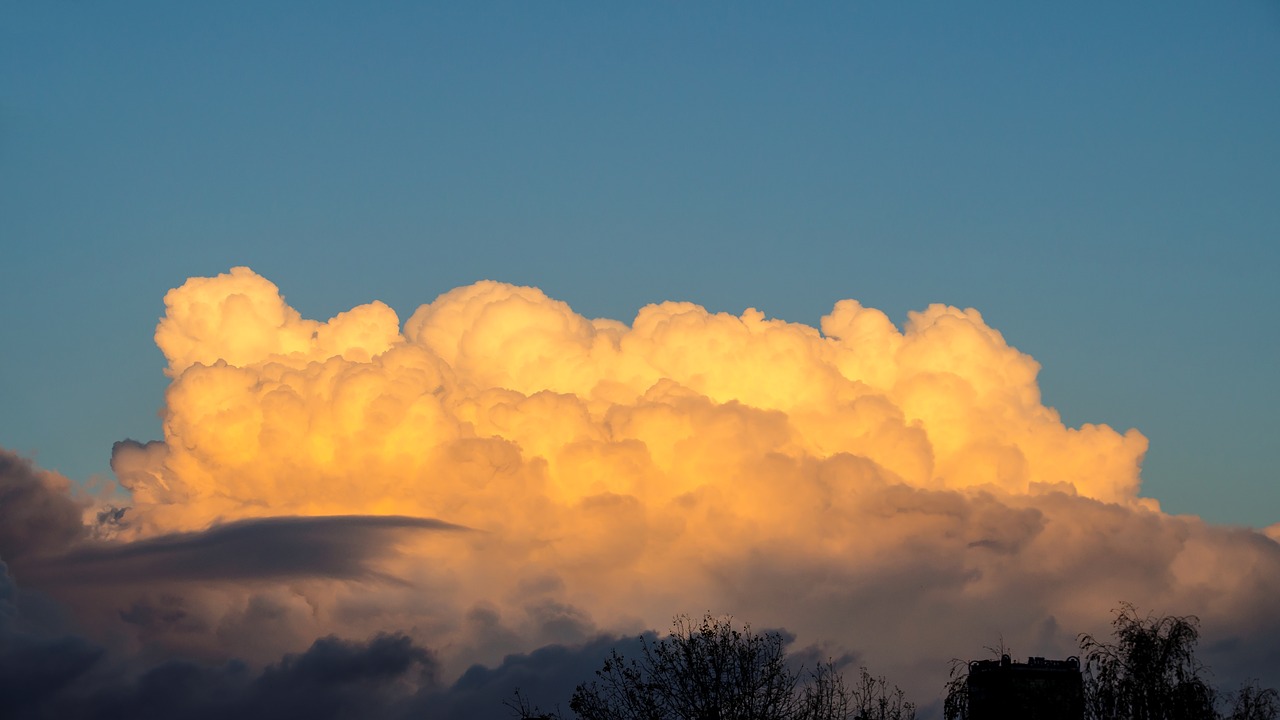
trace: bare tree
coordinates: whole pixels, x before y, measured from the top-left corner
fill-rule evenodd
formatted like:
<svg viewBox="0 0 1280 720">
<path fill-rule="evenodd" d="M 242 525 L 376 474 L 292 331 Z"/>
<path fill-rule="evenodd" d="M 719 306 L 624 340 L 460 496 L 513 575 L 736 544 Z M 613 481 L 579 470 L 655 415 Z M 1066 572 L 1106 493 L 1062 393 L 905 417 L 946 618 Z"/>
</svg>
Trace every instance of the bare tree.
<svg viewBox="0 0 1280 720">
<path fill-rule="evenodd" d="M 866 668 L 859 668 L 860 677 L 859 684 L 850 693 L 855 717 L 861 720 L 915 720 L 915 705 L 906 700 L 904 692 L 895 686 L 891 691 L 885 678 L 873 676 Z"/>
<path fill-rule="evenodd" d="M 800 711 L 794 716 L 808 720 L 845 720 L 853 716 L 857 701 L 853 693 L 846 688 L 842 674 L 830 663 L 819 665 L 809 673 L 809 682 L 802 687 L 801 692 L 802 697 Z"/>
<path fill-rule="evenodd" d="M 1245 684 L 1236 692 L 1227 695 L 1227 707 L 1223 714 L 1224 720 L 1276 720 L 1280 715 L 1280 695 L 1274 688 L 1260 688 L 1253 684 Z"/>
<path fill-rule="evenodd" d="M 513 716 L 521 720 L 563 720 L 560 712 L 545 712 L 535 705 L 522 693 L 520 689 L 516 688 L 512 697 L 502 702 L 511 711 Z"/>
<path fill-rule="evenodd" d="M 896 687 L 891 692 L 883 678 L 876 679 L 864 670 L 860 686 L 850 690 L 835 665 L 828 663 L 808 672 L 793 670 L 786 657 L 784 638 L 776 632 L 754 633 L 748 625 L 739 630 L 731 620 L 708 615 L 696 623 L 686 616 L 676 618 L 669 636 L 655 641 L 642 638 L 641 657 L 628 659 L 613 651 L 596 674 L 596 680 L 577 687 L 569 707 L 582 720 L 842 720 L 858 717 L 868 720 L 914 720 L 914 708 Z"/>
</svg>

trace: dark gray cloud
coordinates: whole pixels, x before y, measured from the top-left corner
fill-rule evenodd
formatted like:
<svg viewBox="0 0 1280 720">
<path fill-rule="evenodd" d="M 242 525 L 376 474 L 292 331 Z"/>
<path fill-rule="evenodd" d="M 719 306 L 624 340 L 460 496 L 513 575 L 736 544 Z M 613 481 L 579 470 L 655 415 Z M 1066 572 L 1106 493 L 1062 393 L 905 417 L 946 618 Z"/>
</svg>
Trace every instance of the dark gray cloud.
<svg viewBox="0 0 1280 720">
<path fill-rule="evenodd" d="M 70 711 L 70 717 L 103 718 L 234 718 L 241 720 L 264 718 L 299 718 L 394 717 L 416 689 L 435 684 L 436 663 L 432 654 L 403 635 L 383 634 L 364 642 L 347 641 L 332 636 L 318 639 L 304 653 L 287 655 L 258 673 L 250 672 L 243 664 L 232 662 L 216 667 L 184 661 L 168 661 L 147 670 L 130 683 L 101 688 L 73 700 L 60 709 Z"/>
<path fill-rule="evenodd" d="M 626 654 L 639 652 L 639 639 L 602 636 L 577 647 L 555 645 L 508 657 L 497 667 L 474 666 L 451 686 L 440 685 L 438 664 L 433 653 L 401 633 L 379 634 L 361 642 L 329 636 L 315 640 L 305 652 L 287 654 L 258 671 L 242 662 L 204 663 L 179 657 L 147 661 L 134 653 L 113 654 L 86 638 L 56 630 L 25 616 L 16 597 L 20 592 L 0 562 L 0 717 L 13 720 L 32 720 L 55 717 L 66 720 L 190 718 L 197 720 L 317 719 L 358 717 L 372 720 L 422 718 L 485 720 L 511 717 L 504 703 L 519 688 L 529 699 L 549 709 L 566 703 L 576 685 L 592 675 L 612 647 Z"/>
<path fill-rule="evenodd" d="M 125 718 L 140 720 L 175 717 L 248 720 L 280 718 L 398 717 L 416 694 L 436 686 L 438 669 L 434 655 L 402 634 L 379 634 L 366 641 L 349 641 L 330 636 L 316 640 L 304 653 L 288 654 L 257 672 L 237 660 L 214 665 L 174 657 L 148 662 L 133 653 L 113 654 L 91 640 L 50 627 L 39 614 L 26 613 L 21 591 L 0 562 L 0 716 L 7 720 Z"/>
<path fill-rule="evenodd" d="M 453 684 L 446 688 L 429 688 L 419 693 L 411 709 L 410 716 L 457 720 L 511 718 L 511 711 L 503 703 L 514 698 L 517 689 L 529 703 L 546 711 L 561 710 L 568 717 L 568 703 L 577 685 L 591 680 L 611 650 L 615 649 L 625 657 L 639 657 L 641 650 L 641 637 L 623 637 L 602 635 L 580 645 L 548 645 L 527 653 L 507 655 L 496 668 L 477 665 L 470 668 Z M 648 632 L 646 636 L 652 642 L 656 636 Z"/>
<path fill-rule="evenodd" d="M 468 528 L 433 519 L 398 516 L 331 516 L 323 517 L 273 517 L 232 522 L 203 531 L 166 535 L 128 543 L 85 543 L 59 556 L 42 556 L 15 566 L 24 582 L 43 587 L 62 585 L 276 580 L 299 577 L 319 577 L 337 579 L 399 581 L 374 569 L 377 561 L 392 553 L 397 531 L 464 531 Z"/>
<path fill-rule="evenodd" d="M 436 665 L 432 654 L 403 635 L 379 635 L 365 642 L 347 641 L 332 637 L 319 638 L 306 652 L 288 655 L 259 673 L 236 661 L 214 666 L 183 660 L 161 662 L 130 678 L 115 667 L 78 675 L 72 682 L 63 682 L 51 691 L 29 692 L 17 702 L 0 705 L 5 717 L 16 719 L 54 717 L 70 719 L 129 718 L 136 720 L 171 718 L 256 720 L 260 718 L 401 718 L 415 691 L 435 683 Z"/>
<path fill-rule="evenodd" d="M 4 562 L 0 562 L 0 717 L 13 718 L 24 717 L 71 687 L 100 660 L 103 650 L 83 638 L 58 632 L 39 621 L 40 614 L 36 613 L 34 619 L 23 612 L 19 589 L 13 581 Z"/>
<path fill-rule="evenodd" d="M 87 533 L 82 521 L 83 506 L 75 501 L 68 492 L 69 483 L 59 475 L 36 468 L 31 461 L 0 447 L 0 558 L 11 561 L 19 557 L 42 553 L 56 553 L 83 538 Z"/>
</svg>

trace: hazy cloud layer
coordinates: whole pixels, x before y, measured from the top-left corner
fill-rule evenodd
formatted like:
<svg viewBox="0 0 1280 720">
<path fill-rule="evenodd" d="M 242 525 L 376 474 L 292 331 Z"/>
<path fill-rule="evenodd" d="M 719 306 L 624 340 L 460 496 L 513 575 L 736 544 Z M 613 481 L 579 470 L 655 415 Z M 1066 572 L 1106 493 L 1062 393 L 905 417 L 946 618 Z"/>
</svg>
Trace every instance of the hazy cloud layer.
<svg viewBox="0 0 1280 720">
<path fill-rule="evenodd" d="M 81 546 L 32 568 L 31 573 L 95 632 L 124 637 L 138 658 L 195 657 L 208 668 L 236 657 L 258 672 L 332 634 L 361 643 L 397 631 L 431 653 L 435 675 L 461 694 L 438 700 L 437 711 L 463 706 L 467 679 L 518 670 L 540 647 L 591 648 L 597 639 L 665 627 L 676 613 L 731 613 L 760 627 L 782 627 L 831 656 L 854 655 L 903 686 L 924 706 L 937 697 L 951 657 L 972 657 L 1001 638 L 1019 655 L 1073 655 L 1077 632 L 1104 633 L 1118 600 L 1204 619 L 1206 659 L 1226 685 L 1250 676 L 1280 685 L 1279 544 L 1266 534 L 1167 515 L 1138 494 L 1145 437 L 1098 424 L 1069 429 L 1039 398 L 1036 361 L 1013 348 L 973 310 L 930 305 L 899 329 L 881 312 L 845 299 L 816 328 L 767 319 L 754 309 L 732 317 L 682 302 L 645 306 L 631 323 L 585 318 L 534 288 L 484 282 L 450 291 L 401 322 L 390 308 L 375 301 L 322 322 L 302 318 L 266 279 L 239 267 L 215 278 L 195 278 L 169 293 L 155 339 L 169 361 L 163 441 L 117 443 L 111 467 L 135 500 L 115 534 L 129 545 Z M 401 532 L 330 516 L 420 516 L 471 528 L 474 532 Z M 73 577 L 97 584 L 92 596 L 64 582 Z M 431 694 L 418 687 L 409 707 Z M 130 582 L 110 583 L 109 568 Z"/>
<path fill-rule="evenodd" d="M 379 635 L 364 642 L 351 642 L 332 637 L 318 638 L 304 653 L 288 654 L 259 671 L 237 661 L 211 665 L 183 659 L 169 659 L 146 663 L 136 656 L 114 657 L 102 647 L 74 634 L 58 633 L 26 617 L 15 601 L 16 587 L 0 563 L 0 714 L 7 718 L 175 718 L 286 718 L 401 717 L 399 708 L 408 704 L 415 693 L 436 690 L 436 665 L 432 654 L 404 635 Z"/>
<path fill-rule="evenodd" d="M 401 633 L 379 634 L 365 640 L 344 640 L 330 635 L 317 639 L 301 652 L 287 654 L 260 668 L 239 661 L 203 662 L 181 657 L 148 659 L 145 653 L 114 654 L 86 638 L 54 628 L 18 606 L 48 603 L 38 595 L 19 602 L 20 592 L 0 562 L 0 716 L 17 720 L 52 717 L 68 720 L 127 717 L 136 720 L 155 718 L 328 718 L 485 720 L 511 717 L 504 703 L 518 689 L 532 702 L 551 708 L 564 702 L 578 682 L 591 675 L 611 648 L 635 654 L 639 648 L 638 638 L 603 636 L 576 647 L 546 646 L 528 654 L 509 655 L 496 668 L 473 667 L 451 684 L 442 682 L 434 654 Z"/>
</svg>

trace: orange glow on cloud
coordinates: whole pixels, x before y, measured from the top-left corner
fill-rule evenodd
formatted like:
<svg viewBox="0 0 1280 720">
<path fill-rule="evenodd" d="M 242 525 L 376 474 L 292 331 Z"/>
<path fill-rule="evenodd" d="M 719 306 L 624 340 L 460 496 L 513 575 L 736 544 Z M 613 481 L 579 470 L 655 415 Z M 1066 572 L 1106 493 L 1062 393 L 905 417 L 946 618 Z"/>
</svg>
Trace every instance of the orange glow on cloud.
<svg viewBox="0 0 1280 720">
<path fill-rule="evenodd" d="M 1012 348 L 974 311 L 935 305 L 915 314 L 901 332 L 881 312 L 844 300 L 822 321 L 822 330 L 765 318 L 753 309 L 737 317 L 678 302 L 646 306 L 631 324 L 585 318 L 536 289 L 485 281 L 447 293 L 410 316 L 402 335 L 395 311 L 375 301 L 321 322 L 305 319 L 285 303 L 274 284 L 242 267 L 214 278 L 195 278 L 169 293 L 155 339 L 169 361 L 164 449 L 153 457 L 118 458 L 118 471 L 153 528 L 187 528 L 251 514 L 371 511 L 392 501 L 400 511 L 439 513 L 453 504 L 475 506 L 475 485 L 458 480 L 470 467 L 524 472 L 545 499 L 562 506 L 610 492 L 653 507 L 703 489 L 732 490 L 738 468 L 753 467 L 774 454 L 791 462 L 826 462 L 845 453 L 861 459 L 879 481 L 933 489 L 985 488 L 1014 495 L 1065 489 L 1107 502 L 1135 504 L 1145 440 L 1136 430 L 1121 434 L 1105 426 L 1064 427 L 1055 411 L 1040 404 L 1036 361 Z M 734 512 L 759 522 L 779 509 L 740 498 Z"/>
<path fill-rule="evenodd" d="M 168 294 L 155 339 L 168 361 L 163 443 L 118 445 L 112 468 L 134 497 L 131 532 L 138 536 L 208 527 L 213 522 L 268 515 L 398 514 L 437 518 L 484 531 L 464 538 L 414 540 L 391 569 L 414 588 L 363 589 L 339 586 L 278 590 L 280 607 L 309 608 L 295 623 L 352 629 L 412 628 L 435 647 L 453 648 L 453 662 L 488 661 L 532 643 L 581 639 L 549 628 L 663 628 L 674 612 L 725 611 L 861 651 L 888 670 L 924 660 L 922 646 L 947 657 L 978 650 L 999 632 L 1044 654 L 1068 652 L 1075 631 L 1093 630 L 1116 601 L 1184 600 L 1209 617 L 1239 618 L 1261 594 L 1276 590 L 1280 553 L 1268 545 L 1240 552 L 1241 534 L 1161 514 L 1154 501 L 1137 497 L 1146 438 L 1098 424 L 1069 429 L 1040 399 L 1036 361 L 1014 348 L 974 310 L 935 305 L 911 315 L 901 331 L 881 311 L 841 300 L 816 328 L 769 319 L 751 308 L 738 317 L 675 301 L 643 307 L 631 323 L 582 317 L 537 289 L 486 281 L 451 291 L 415 311 L 403 326 L 391 308 L 375 301 L 321 322 L 300 317 L 270 281 L 243 267 L 213 278 L 193 278 Z M 1245 587 L 1260 567 L 1266 580 L 1260 589 Z M 1016 607 L 992 610 L 1013 597 Z"/>
</svg>

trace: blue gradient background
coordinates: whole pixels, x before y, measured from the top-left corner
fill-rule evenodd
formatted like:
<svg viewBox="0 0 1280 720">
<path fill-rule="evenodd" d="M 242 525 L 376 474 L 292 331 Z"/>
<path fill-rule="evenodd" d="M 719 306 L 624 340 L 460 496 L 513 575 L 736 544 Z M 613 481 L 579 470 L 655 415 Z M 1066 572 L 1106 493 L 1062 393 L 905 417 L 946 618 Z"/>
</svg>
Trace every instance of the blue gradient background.
<svg viewBox="0 0 1280 720">
<path fill-rule="evenodd" d="M 302 315 L 321 319 L 376 298 L 407 314 L 443 291 L 484 278 L 536 285 L 584 314 L 629 320 L 646 303 L 677 298 L 736 313 L 753 306 L 774 317 L 812 324 L 845 296 L 882 309 L 897 321 L 933 302 L 976 307 L 1012 344 L 1041 361 L 1043 397 L 1073 426 L 1089 421 L 1139 429 L 1151 439 L 1143 491 L 1172 512 L 1258 527 L 1280 521 L 1280 489 L 1273 456 L 1280 430 L 1280 321 L 1280 3 L 1254 2 L 1059 3 L 589 3 L 0 3 L 0 443 L 83 482 L 104 473 L 114 440 L 159 438 L 163 359 L 150 340 L 165 291 L 186 279 L 246 264 L 278 284 Z"/>
</svg>

